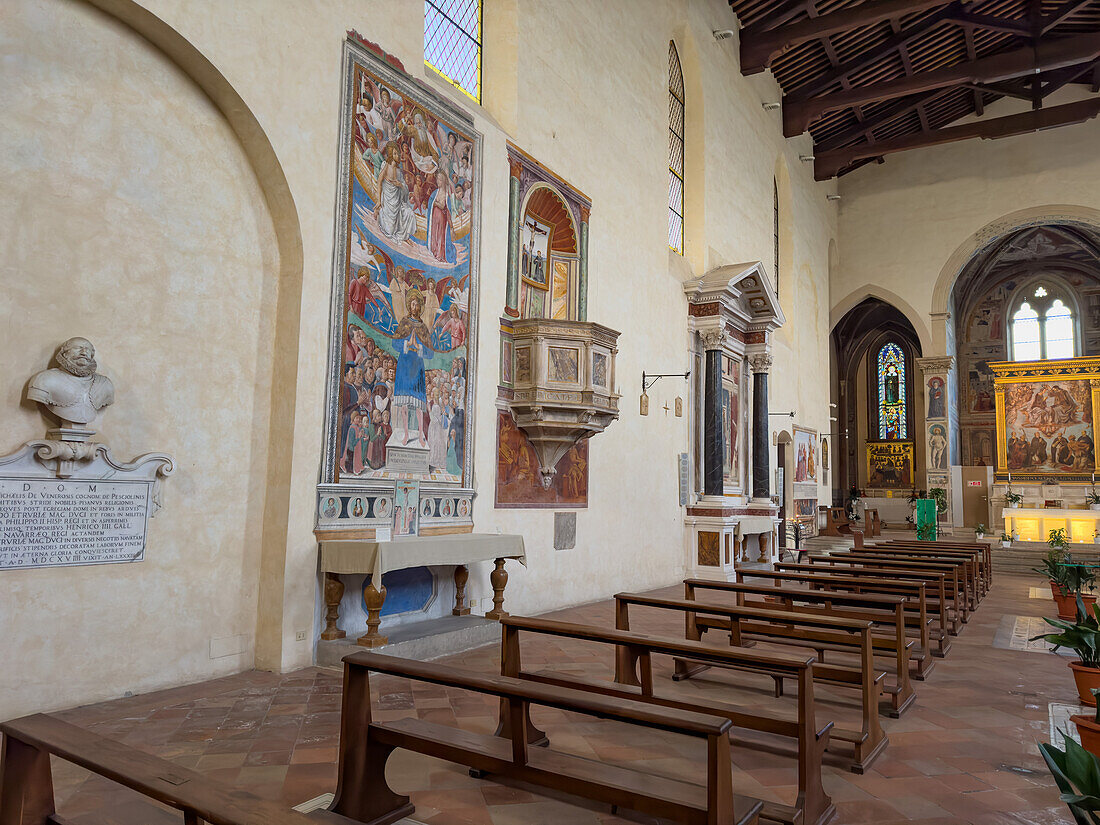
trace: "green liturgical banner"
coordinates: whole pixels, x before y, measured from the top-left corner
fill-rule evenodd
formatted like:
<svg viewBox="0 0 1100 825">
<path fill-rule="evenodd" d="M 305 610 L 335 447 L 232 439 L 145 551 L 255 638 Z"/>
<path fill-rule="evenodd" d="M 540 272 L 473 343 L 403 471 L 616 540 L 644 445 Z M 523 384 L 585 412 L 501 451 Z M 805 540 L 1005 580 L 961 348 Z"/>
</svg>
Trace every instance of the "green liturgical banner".
<svg viewBox="0 0 1100 825">
<path fill-rule="evenodd" d="M 935 541 L 937 537 L 937 508 L 935 499 L 917 499 L 916 504 L 916 516 L 917 539 Z"/>
</svg>

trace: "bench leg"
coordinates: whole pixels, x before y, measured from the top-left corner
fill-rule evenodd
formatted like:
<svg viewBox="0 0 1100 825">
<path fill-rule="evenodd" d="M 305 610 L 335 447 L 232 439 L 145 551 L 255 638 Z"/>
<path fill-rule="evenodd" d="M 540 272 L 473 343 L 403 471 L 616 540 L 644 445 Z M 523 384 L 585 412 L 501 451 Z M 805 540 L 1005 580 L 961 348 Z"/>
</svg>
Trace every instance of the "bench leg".
<svg viewBox="0 0 1100 825">
<path fill-rule="evenodd" d="M 415 813 L 415 806 L 411 804 L 409 797 L 395 793 L 388 785 L 385 778 L 386 763 L 394 747 L 370 741 L 368 732 L 368 740 L 362 747 L 360 752 L 363 762 L 363 768 L 357 783 L 340 783 L 330 811 L 368 825 L 390 825 Z"/>
<path fill-rule="evenodd" d="M 530 707 L 529 703 L 524 703 L 525 725 L 527 732 L 527 743 L 530 745 L 548 747 L 549 743 L 548 734 L 534 726 L 530 717 Z M 499 706 L 498 725 L 493 735 L 508 739 L 512 738 L 511 716 L 509 712 L 509 700 L 502 699 Z M 482 778 L 488 773 L 478 772 L 482 775 L 476 778 Z M 474 775 L 473 769 L 470 775 Z"/>
<path fill-rule="evenodd" d="M 735 821 L 732 782 L 732 765 L 729 735 L 725 733 L 707 736 L 707 825 L 726 825 Z"/>
<path fill-rule="evenodd" d="M 48 753 L 5 735 L 0 753 L 0 825 L 46 825 L 55 812 L 50 758 Z"/>
</svg>

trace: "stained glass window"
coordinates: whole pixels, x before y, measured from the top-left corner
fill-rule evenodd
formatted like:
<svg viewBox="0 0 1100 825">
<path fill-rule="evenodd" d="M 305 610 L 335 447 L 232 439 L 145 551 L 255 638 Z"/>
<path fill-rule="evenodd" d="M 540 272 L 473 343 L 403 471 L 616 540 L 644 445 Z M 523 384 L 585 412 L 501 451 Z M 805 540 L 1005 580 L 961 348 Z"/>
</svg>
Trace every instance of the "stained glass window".
<svg viewBox="0 0 1100 825">
<path fill-rule="evenodd" d="M 669 46 L 669 209 L 668 243 L 670 248 L 683 255 L 684 245 L 684 137 L 685 101 L 683 77 L 680 63 L 674 43 L 670 41 Z"/>
<path fill-rule="evenodd" d="M 1060 291 L 1053 283 L 1050 289 L 1040 284 L 1028 298 L 1019 303 L 1011 314 L 1012 360 L 1021 361 L 1072 358 L 1076 353 L 1075 345 L 1076 341 L 1074 315 L 1064 295 L 1059 296 Z"/>
<path fill-rule="evenodd" d="M 425 0 L 424 35 L 424 47 L 425 63 L 477 102 L 481 102 L 482 44 L 482 0 Z"/>
<path fill-rule="evenodd" d="M 903 440 L 907 438 L 906 388 L 905 362 L 904 353 L 897 344 L 887 343 L 879 350 L 877 358 L 879 428 L 879 439 L 884 440 Z"/>
</svg>

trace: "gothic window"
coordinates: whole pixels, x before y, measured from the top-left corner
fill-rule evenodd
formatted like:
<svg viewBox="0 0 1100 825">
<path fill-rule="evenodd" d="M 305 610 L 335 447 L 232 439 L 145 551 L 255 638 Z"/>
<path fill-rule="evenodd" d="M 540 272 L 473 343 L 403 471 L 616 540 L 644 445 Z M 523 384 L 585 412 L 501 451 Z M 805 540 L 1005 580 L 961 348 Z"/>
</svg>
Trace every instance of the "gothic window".
<svg viewBox="0 0 1100 825">
<path fill-rule="evenodd" d="M 1056 287 L 1039 284 L 1033 290 L 1029 287 L 1011 314 L 1011 329 L 1012 359 L 1018 361 L 1072 358 L 1076 353 L 1076 342 L 1074 316 L 1066 298 Z"/>
<path fill-rule="evenodd" d="M 425 0 L 424 11 L 424 47 L 425 63 L 447 80 L 477 102 L 481 103 L 482 47 L 482 0 Z"/>
<path fill-rule="evenodd" d="M 897 344 L 891 342 L 884 345 L 878 352 L 876 362 L 877 367 L 879 440 L 907 440 L 906 368 L 904 352 Z"/>
<path fill-rule="evenodd" d="M 684 138 L 685 102 L 683 76 L 679 59 L 674 43 L 670 41 L 669 46 L 669 210 L 668 244 L 670 248 L 682 255 L 684 247 Z"/>
</svg>

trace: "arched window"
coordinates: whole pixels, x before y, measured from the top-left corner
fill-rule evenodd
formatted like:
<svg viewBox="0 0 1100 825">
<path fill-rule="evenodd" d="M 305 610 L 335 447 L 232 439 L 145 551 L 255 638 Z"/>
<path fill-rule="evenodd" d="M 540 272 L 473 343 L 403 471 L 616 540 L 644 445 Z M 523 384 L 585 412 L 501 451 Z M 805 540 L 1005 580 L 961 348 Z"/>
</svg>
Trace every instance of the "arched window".
<svg viewBox="0 0 1100 825">
<path fill-rule="evenodd" d="M 482 0 L 425 0 L 424 11 L 424 55 L 426 64 L 477 102 L 481 103 L 482 47 Z"/>
<path fill-rule="evenodd" d="M 1076 338 L 1073 312 L 1066 297 L 1057 287 L 1041 283 L 1028 288 L 1010 316 L 1012 359 L 1018 361 L 1072 358 L 1076 355 Z"/>
<path fill-rule="evenodd" d="M 877 355 L 879 439 L 884 440 L 907 440 L 906 371 L 904 351 L 896 344 L 891 342 L 882 346 Z"/>
<path fill-rule="evenodd" d="M 669 247 L 682 255 L 684 247 L 684 142 L 685 102 L 683 76 L 679 58 L 674 43 L 670 40 L 669 47 L 669 216 L 668 241 Z"/>
<path fill-rule="evenodd" d="M 777 180 L 773 176 L 773 255 L 775 278 L 775 291 L 778 298 L 780 287 L 780 228 L 779 205 L 779 193 Z"/>
</svg>

